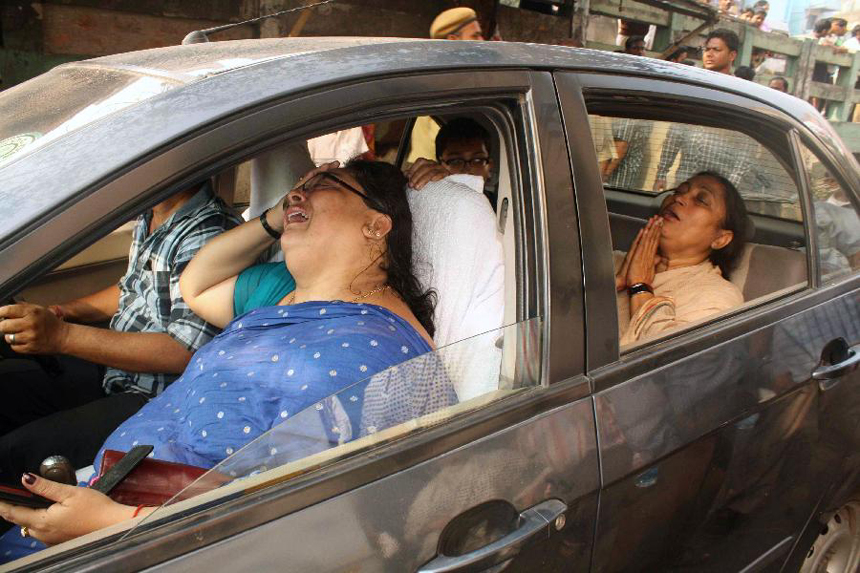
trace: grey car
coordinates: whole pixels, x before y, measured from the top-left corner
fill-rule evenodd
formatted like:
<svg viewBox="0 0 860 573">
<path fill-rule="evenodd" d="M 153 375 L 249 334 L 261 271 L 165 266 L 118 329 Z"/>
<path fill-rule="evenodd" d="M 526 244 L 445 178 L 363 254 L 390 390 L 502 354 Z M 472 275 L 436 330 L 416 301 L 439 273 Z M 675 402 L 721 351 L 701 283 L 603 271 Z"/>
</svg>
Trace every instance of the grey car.
<svg viewBox="0 0 860 573">
<path fill-rule="evenodd" d="M 124 272 L 129 220 L 188 184 L 210 178 L 227 201 L 255 203 L 262 158 L 293 142 L 373 124 L 376 157 L 405 166 L 421 152 L 423 126 L 468 115 L 490 132 L 493 173 L 486 184 L 498 246 L 501 324 L 487 324 L 480 335 L 438 343 L 437 354 L 460 382 L 458 405 L 285 458 L 272 453 L 316 420 L 314 408 L 292 417 L 214 468 L 244 479 L 161 508 L 152 515 L 53 547 L 8 565 L 14 570 L 163 571 L 264 570 L 391 571 L 857 571 L 860 550 L 860 168 L 828 124 L 805 102 L 743 80 L 646 58 L 539 45 L 354 38 L 221 41 L 119 55 L 65 65 L 0 94 L 0 295 L 48 304 L 110 284 Z M 630 344 L 621 344 L 612 251 L 625 251 L 672 184 L 683 180 L 690 163 L 728 172 L 747 203 L 754 230 L 732 281 L 745 296 L 742 307 Z M 469 225 L 451 204 L 451 225 Z M 270 186 L 285 191 L 291 181 L 276 181 Z M 464 267 L 462 284 L 476 280 Z M 448 246 L 469 253 L 473 245 Z M 450 304 L 440 286 L 440 305 Z"/>
</svg>

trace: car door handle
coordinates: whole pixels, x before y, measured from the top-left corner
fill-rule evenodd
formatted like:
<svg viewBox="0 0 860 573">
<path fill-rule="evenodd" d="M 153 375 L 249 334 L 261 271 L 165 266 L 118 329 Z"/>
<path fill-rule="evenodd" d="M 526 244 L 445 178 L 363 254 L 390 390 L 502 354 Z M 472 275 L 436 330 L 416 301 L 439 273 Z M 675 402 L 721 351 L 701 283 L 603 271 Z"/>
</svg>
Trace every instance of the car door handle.
<svg viewBox="0 0 860 573">
<path fill-rule="evenodd" d="M 820 389 L 824 391 L 828 390 L 836 385 L 842 377 L 857 369 L 860 364 L 860 344 L 849 348 L 845 359 L 832 365 L 822 366 L 813 371 L 812 375 L 813 379 L 818 380 Z"/>
<path fill-rule="evenodd" d="M 545 532 L 547 537 L 552 526 L 556 519 L 567 511 L 567 506 L 559 500 L 551 499 L 536 505 L 519 514 L 519 526 L 515 530 L 492 543 L 463 555 L 455 556 L 439 555 L 418 569 L 418 573 L 439 573 L 459 571 L 465 568 L 472 568 L 488 567 L 506 560 L 510 559 L 518 553 L 522 547 L 541 532 Z"/>
</svg>

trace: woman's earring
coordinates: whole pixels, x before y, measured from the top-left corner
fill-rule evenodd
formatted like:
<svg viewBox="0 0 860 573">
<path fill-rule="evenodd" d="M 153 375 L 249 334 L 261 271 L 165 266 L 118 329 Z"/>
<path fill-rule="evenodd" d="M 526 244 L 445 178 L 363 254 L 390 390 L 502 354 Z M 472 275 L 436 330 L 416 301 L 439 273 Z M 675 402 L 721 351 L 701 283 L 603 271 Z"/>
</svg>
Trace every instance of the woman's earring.
<svg viewBox="0 0 860 573">
<path fill-rule="evenodd" d="M 375 235 L 376 237 L 380 237 L 381 235 L 382 234 L 378 231 L 376 231 Z"/>
</svg>

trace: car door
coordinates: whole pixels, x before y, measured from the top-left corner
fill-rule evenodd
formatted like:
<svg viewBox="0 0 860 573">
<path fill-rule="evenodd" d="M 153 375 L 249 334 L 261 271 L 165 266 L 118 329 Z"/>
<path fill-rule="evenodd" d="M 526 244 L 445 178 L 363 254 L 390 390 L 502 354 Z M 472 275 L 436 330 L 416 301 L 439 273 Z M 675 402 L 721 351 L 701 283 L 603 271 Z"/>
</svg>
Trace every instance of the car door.
<svg viewBox="0 0 860 573">
<path fill-rule="evenodd" d="M 857 215 L 857 173 L 851 158 L 839 150 L 822 144 L 813 134 L 797 130 L 794 140 L 816 223 L 814 230 L 818 285 L 824 301 L 800 323 L 794 338 L 810 342 L 805 351 L 811 354 L 824 342 L 824 347 L 819 356 L 811 355 L 809 359 L 818 360 L 812 374 L 813 384 L 817 384 L 819 396 L 819 431 L 814 462 L 821 470 L 821 480 L 830 488 L 818 504 L 815 514 L 797 543 L 785 571 L 797 570 L 802 563 L 809 566 L 831 562 L 837 567 L 846 552 L 837 549 L 830 555 L 818 555 L 813 544 L 818 535 L 827 536 L 827 520 L 848 502 L 860 498 L 860 393 L 860 352 L 857 333 L 857 309 L 860 304 L 858 273 L 860 269 L 860 220 Z"/>
<path fill-rule="evenodd" d="M 827 407 L 812 373 L 828 361 L 825 350 L 834 339 L 856 340 L 860 334 L 856 286 L 844 286 L 843 296 L 828 295 L 816 288 L 815 253 L 800 254 L 805 278 L 801 283 L 748 302 L 739 310 L 678 334 L 619 353 L 610 247 L 620 236 L 616 227 L 631 221 L 631 213 L 644 209 L 640 224 L 660 205 L 641 193 L 629 193 L 628 214 L 612 210 L 615 190 L 603 191 L 593 146 L 581 143 L 591 134 L 587 115 L 682 123 L 695 130 L 722 128 L 757 141 L 779 167 L 783 186 L 795 189 L 797 209 L 804 205 L 803 226 L 765 214 L 754 214 L 762 224 L 755 239 L 777 236 L 788 245 L 800 236 L 806 245 L 813 244 L 814 227 L 801 171 L 794 156 L 792 138 L 797 124 L 756 100 L 672 82 L 559 72 L 556 77 L 568 141 L 579 150 L 571 155 L 577 181 L 580 221 L 588 221 L 582 241 L 595 247 L 584 251 L 588 372 L 593 376 L 602 480 L 593 569 L 597 571 L 670 570 L 723 571 L 780 569 L 833 480 L 818 447 L 831 428 Z M 830 447 L 846 456 L 849 445 L 843 437 Z M 786 248 L 774 240 L 774 249 Z"/>
<path fill-rule="evenodd" d="M 519 378 L 532 384 L 428 421 L 419 421 L 389 439 L 379 438 L 294 479 L 281 477 L 253 487 L 240 485 L 228 495 L 158 513 L 131 532 L 107 533 L 53 548 L 24 562 L 25 568 L 116 570 L 117 563 L 134 570 L 210 571 L 228 563 L 234 569 L 403 570 L 446 571 L 500 568 L 589 570 L 597 505 L 598 471 L 593 409 L 584 368 L 582 273 L 578 246 L 570 248 L 571 232 L 577 228 L 572 183 L 551 74 L 519 70 L 474 74 L 468 71 L 355 81 L 348 85 L 319 86 L 313 94 L 286 97 L 256 108 L 234 110 L 235 118 L 198 128 L 193 138 L 177 139 L 81 199 L 73 213 L 56 212 L 43 233 L 34 228 L 9 249 L 36 254 L 39 245 L 55 247 L 33 259 L 57 260 L 70 243 L 57 240 L 56 228 L 70 230 L 80 246 L 95 221 L 111 220 L 97 208 L 118 201 L 113 218 L 119 221 L 135 205 L 150 203 L 184 181 L 217 173 L 278 142 L 366 123 L 368 119 L 429 111 L 482 110 L 495 119 L 504 139 L 514 196 L 504 215 L 515 221 L 515 291 L 511 296 L 516 323 L 493 335 L 506 347 Z M 243 77 L 199 83 L 175 92 L 179 102 L 223 96 L 224 87 L 249 84 L 273 70 L 271 65 L 242 70 Z M 36 276 L 38 268 L 25 265 L 4 288 L 19 286 Z M 97 139 L 105 124 L 78 135 Z M 170 103 L 158 101 L 164 114 Z"/>
</svg>

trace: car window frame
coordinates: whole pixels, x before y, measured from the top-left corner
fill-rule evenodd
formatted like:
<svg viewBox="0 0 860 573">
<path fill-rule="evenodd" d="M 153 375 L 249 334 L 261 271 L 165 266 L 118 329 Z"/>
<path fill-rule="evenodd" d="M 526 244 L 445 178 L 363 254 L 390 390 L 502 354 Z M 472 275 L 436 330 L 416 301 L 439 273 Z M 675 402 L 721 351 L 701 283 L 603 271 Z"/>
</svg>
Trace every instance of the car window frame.
<svg viewBox="0 0 860 573">
<path fill-rule="evenodd" d="M 522 275 L 532 277 L 518 301 L 527 311 L 519 317 L 529 317 L 532 308 L 544 309 L 544 339 L 557 340 L 555 351 L 543 343 L 542 387 L 515 395 L 375 449 L 373 461 L 356 456 L 293 481 L 241 499 L 227 500 L 216 509 L 198 507 L 187 515 L 171 516 L 166 523 L 157 520 L 120 542 L 115 533 L 37 561 L 40 567 L 56 565 L 61 569 L 101 563 L 106 566 L 119 555 L 138 569 L 240 532 L 257 523 L 291 513 L 336 494 L 333 488 L 343 492 L 399 471 L 389 461 L 396 458 L 398 467 L 409 467 L 588 395 L 588 383 L 576 362 L 585 363 L 580 354 L 562 344 L 584 338 L 575 321 L 567 320 L 578 305 L 558 305 L 558 299 L 570 301 L 570 294 L 551 287 L 564 283 L 550 280 L 550 269 L 564 266 L 564 273 L 578 273 L 577 257 L 556 255 L 550 268 L 547 233 L 558 227 L 571 227 L 572 195 L 559 177 L 570 175 L 542 157 L 540 148 L 559 148 L 543 125 L 554 125 L 548 114 L 558 114 L 551 76 L 545 72 L 497 70 L 476 75 L 472 72 L 426 73 L 332 85 L 252 109 L 242 109 L 232 121 L 218 121 L 146 158 L 97 189 L 90 189 L 72 210 L 52 214 L 50 224 L 77 229 L 76 235 L 31 264 L 2 287 L 8 290 L 35 278 L 45 261 L 65 258 L 99 238 L 92 221 L 73 221 L 80 208 L 103 206 L 106 195 L 117 201 L 108 216 L 90 216 L 105 230 L 203 177 L 208 177 L 289 139 L 323 133 L 351 124 L 365 123 L 369 112 L 380 118 L 404 115 L 410 108 L 427 110 L 432 102 L 441 109 L 509 97 L 519 101 L 512 132 L 503 134 L 510 151 L 511 169 L 519 172 L 521 192 L 531 195 L 524 218 L 532 224 L 524 234 L 533 237 Z M 289 109 L 298 120 L 288 119 L 279 111 Z M 38 241 L 38 229 L 23 240 Z M 549 382 L 566 382 L 550 389 Z"/>
<path fill-rule="evenodd" d="M 610 323 L 602 325 L 598 331 L 588 330 L 588 370 L 597 393 L 652 370 L 659 365 L 670 363 L 807 309 L 850 289 L 846 282 L 828 296 L 815 286 L 813 272 L 817 267 L 817 254 L 807 249 L 807 283 L 805 287 L 730 312 L 703 323 L 631 349 L 621 354 L 618 344 L 617 318 L 614 314 Z M 814 244 L 808 189 L 791 139 L 792 129 L 805 133 L 802 123 L 764 102 L 714 88 L 661 79 L 588 72 L 583 73 L 561 70 L 554 73 L 563 112 L 568 104 L 570 111 L 563 116 L 567 125 L 570 113 L 581 115 L 587 123 L 586 97 L 588 90 L 615 91 L 620 94 L 640 95 L 650 99 L 678 99 L 697 104 L 708 103 L 712 106 L 730 110 L 757 123 L 765 122 L 785 133 L 785 153 L 773 155 L 791 158 L 804 215 L 804 232 L 808 245 Z M 593 268 L 586 267 L 586 315 L 601 311 L 597 306 L 610 307 L 615 313 L 614 286 L 606 288 L 612 279 L 612 267 L 603 271 L 603 276 L 593 277 Z M 600 202 L 594 196 L 583 202 L 577 194 L 580 221 L 599 219 L 606 224 L 600 238 L 611 245 L 606 204 L 600 183 Z M 593 165 L 580 167 L 593 171 L 594 186 L 599 179 L 596 154 L 592 145 L 583 145 L 584 139 L 591 143 L 590 130 L 581 135 L 570 131 L 566 124 L 569 143 L 575 141 L 581 149 L 588 146 Z M 672 121 L 673 111 L 668 110 L 661 120 Z M 583 244 L 591 239 L 583 232 Z M 607 252 L 606 257 L 611 264 L 611 257 Z"/>
</svg>

